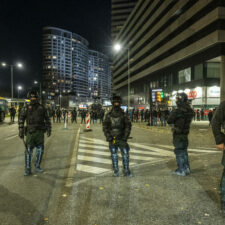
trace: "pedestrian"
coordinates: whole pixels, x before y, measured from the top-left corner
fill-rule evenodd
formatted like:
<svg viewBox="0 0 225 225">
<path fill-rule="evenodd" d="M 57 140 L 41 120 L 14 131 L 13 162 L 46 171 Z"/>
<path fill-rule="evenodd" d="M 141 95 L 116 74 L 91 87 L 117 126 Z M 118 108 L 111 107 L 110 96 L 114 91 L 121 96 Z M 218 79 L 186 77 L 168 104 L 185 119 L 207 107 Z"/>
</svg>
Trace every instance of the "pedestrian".
<svg viewBox="0 0 225 225">
<path fill-rule="evenodd" d="M 85 123 L 84 124 L 86 123 L 85 119 L 86 117 L 86 113 L 84 109 L 81 111 L 81 124 Z"/>
<path fill-rule="evenodd" d="M 104 117 L 105 113 L 104 109 L 101 109 L 100 112 L 100 124 L 104 123 L 103 122 Z"/>
<path fill-rule="evenodd" d="M 222 211 L 225 217 L 225 134 L 221 130 L 222 127 L 225 122 L 225 101 L 222 101 L 216 111 L 213 113 L 213 117 L 211 122 L 212 128 L 216 144 L 217 149 L 223 151 L 222 162 L 223 167 L 223 171 L 221 181 L 220 188 L 221 186 L 221 203 Z"/>
<path fill-rule="evenodd" d="M 209 126 L 211 125 L 211 119 L 212 121 L 213 114 L 212 110 L 210 110 L 208 114 Z"/>
<path fill-rule="evenodd" d="M 173 140 L 174 148 L 175 146 L 174 152 L 176 156 L 176 160 L 178 168 L 176 169 L 174 173 L 175 175 L 184 176 L 190 174 L 190 168 L 187 148 L 188 150 L 188 136 L 192 119 L 194 115 L 194 111 L 193 110 L 190 106 L 188 102 L 188 98 L 186 94 L 187 93 L 178 93 L 176 97 L 176 101 L 177 107 L 169 116 L 167 122 L 168 124 L 173 125 L 172 132 L 173 130 Z"/>
<path fill-rule="evenodd" d="M 201 109 L 201 120 L 204 120 L 204 109 Z"/>
<path fill-rule="evenodd" d="M 47 132 L 48 138 L 51 134 L 51 124 L 49 116 L 47 110 L 44 106 L 39 103 L 38 98 L 38 92 L 34 91 L 30 91 L 28 94 L 28 99 L 30 99 L 30 104 L 24 107 L 21 112 L 19 119 L 19 137 L 23 140 L 25 135 L 27 140 L 25 141 L 26 145 L 25 156 L 25 171 L 24 176 L 28 176 L 31 175 L 31 165 L 33 149 L 36 148 L 36 156 L 35 171 L 42 174 L 43 170 L 40 167 L 44 151 L 44 133 Z M 26 130 L 24 124 L 26 121 Z"/>
<path fill-rule="evenodd" d="M 57 121 L 55 122 L 60 123 L 61 123 L 61 117 L 62 113 L 59 107 L 58 107 L 56 111 Z"/>
<path fill-rule="evenodd" d="M 153 109 L 152 115 L 153 117 L 153 126 L 157 126 L 157 121 L 158 117 L 157 119 L 158 115 L 158 111 L 157 113 L 156 109 Z"/>
<path fill-rule="evenodd" d="M 196 112 L 197 116 L 197 121 L 200 121 L 200 112 L 198 108 L 197 110 L 197 114 Z"/>
<path fill-rule="evenodd" d="M 143 122 L 144 118 L 144 110 L 142 109 L 140 113 L 141 117 L 141 122 Z"/>
<path fill-rule="evenodd" d="M 75 106 L 71 113 L 71 121 L 73 124 L 73 122 L 77 123 L 77 111 Z"/>
<path fill-rule="evenodd" d="M 115 177 L 119 176 L 118 157 L 118 149 L 119 147 L 122 155 L 123 169 L 124 176 L 132 176 L 132 175 L 129 168 L 129 151 L 130 149 L 127 140 L 129 137 L 131 130 L 131 123 L 129 117 L 126 113 L 124 113 L 120 107 L 121 105 L 122 99 L 118 96 L 114 96 L 112 99 L 112 105 L 113 107 L 111 111 L 106 114 L 103 124 L 103 130 L 106 137 L 106 139 L 109 143 L 109 147 L 111 154 L 112 163 L 114 174 Z"/>
<path fill-rule="evenodd" d="M 14 106 L 12 105 L 9 111 L 10 111 L 10 119 L 11 123 L 14 123 L 16 112 L 16 110 Z"/>
<path fill-rule="evenodd" d="M 165 109 L 161 109 L 160 112 L 160 118 L 161 126 L 166 126 L 166 110 Z"/>
</svg>

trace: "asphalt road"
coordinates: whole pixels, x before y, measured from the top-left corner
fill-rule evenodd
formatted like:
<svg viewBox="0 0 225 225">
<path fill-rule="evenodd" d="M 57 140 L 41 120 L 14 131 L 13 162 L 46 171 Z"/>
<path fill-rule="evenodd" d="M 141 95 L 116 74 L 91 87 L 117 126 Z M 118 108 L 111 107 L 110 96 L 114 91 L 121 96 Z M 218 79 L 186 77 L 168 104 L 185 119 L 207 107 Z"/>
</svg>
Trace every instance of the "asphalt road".
<svg viewBox="0 0 225 225">
<path fill-rule="evenodd" d="M 113 178 L 109 151 L 100 124 L 95 124 L 90 132 L 84 132 L 83 125 L 69 123 L 66 130 L 63 124 L 53 124 L 52 137 L 46 138 L 45 153 L 42 166 L 45 171 L 42 175 L 34 173 L 31 177 L 24 177 L 24 145 L 17 135 L 17 124 L 0 124 L 0 166 L 1 170 L 0 177 L 0 225 L 40 225 L 44 224 L 59 225 L 139 225 L 146 224 L 168 225 L 180 224 L 184 225 L 201 224 L 224 224 L 224 219 L 220 211 L 219 183 L 222 170 L 220 163 L 222 154 L 215 149 L 215 145 L 211 131 L 208 125 L 194 125 L 191 130 L 189 150 L 192 175 L 185 177 L 177 177 L 172 174 L 176 167 L 173 151 L 171 131 L 169 127 L 148 127 L 144 124 L 134 124 L 129 142 L 131 148 L 130 157 L 131 170 L 135 176 L 131 178 L 123 177 L 121 167 L 119 178 Z"/>
</svg>

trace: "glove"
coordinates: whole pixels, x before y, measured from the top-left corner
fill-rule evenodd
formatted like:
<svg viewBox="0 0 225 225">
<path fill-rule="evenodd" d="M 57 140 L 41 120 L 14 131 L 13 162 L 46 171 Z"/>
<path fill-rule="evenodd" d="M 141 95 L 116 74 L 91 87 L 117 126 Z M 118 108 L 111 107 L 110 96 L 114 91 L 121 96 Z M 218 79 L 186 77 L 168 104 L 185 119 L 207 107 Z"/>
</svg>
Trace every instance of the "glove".
<svg viewBox="0 0 225 225">
<path fill-rule="evenodd" d="M 25 129 L 21 128 L 19 130 L 19 136 L 22 140 L 24 137 L 24 130 Z"/>
<path fill-rule="evenodd" d="M 51 135 L 51 129 L 47 129 L 47 137 L 50 137 Z"/>
</svg>

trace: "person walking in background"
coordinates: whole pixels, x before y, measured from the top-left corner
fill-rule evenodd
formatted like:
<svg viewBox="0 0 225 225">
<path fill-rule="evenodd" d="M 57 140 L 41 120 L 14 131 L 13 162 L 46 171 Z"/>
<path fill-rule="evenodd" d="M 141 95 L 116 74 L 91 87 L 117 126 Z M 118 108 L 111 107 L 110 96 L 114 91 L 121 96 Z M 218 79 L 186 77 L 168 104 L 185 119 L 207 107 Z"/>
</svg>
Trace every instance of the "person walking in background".
<svg viewBox="0 0 225 225">
<path fill-rule="evenodd" d="M 201 120 L 204 120 L 204 109 L 201 109 Z"/>
<path fill-rule="evenodd" d="M 197 116 L 197 121 L 200 121 L 200 112 L 198 108 L 197 110 L 197 114 L 196 112 Z"/>
<path fill-rule="evenodd" d="M 208 114 L 209 126 L 211 125 L 211 119 L 212 121 L 213 114 L 212 110 L 210 110 Z"/>
<path fill-rule="evenodd" d="M 86 122 L 85 118 L 86 120 L 86 113 L 84 109 L 81 111 L 81 124 L 85 123 L 83 124 L 87 123 Z"/>
<path fill-rule="evenodd" d="M 59 107 L 58 107 L 56 111 L 57 121 L 55 122 L 60 123 L 61 123 L 61 117 L 62 113 Z"/>
<path fill-rule="evenodd" d="M 16 110 L 14 106 L 12 105 L 9 111 L 10 111 L 10 117 L 11 123 L 14 123 L 16 112 Z"/>
</svg>

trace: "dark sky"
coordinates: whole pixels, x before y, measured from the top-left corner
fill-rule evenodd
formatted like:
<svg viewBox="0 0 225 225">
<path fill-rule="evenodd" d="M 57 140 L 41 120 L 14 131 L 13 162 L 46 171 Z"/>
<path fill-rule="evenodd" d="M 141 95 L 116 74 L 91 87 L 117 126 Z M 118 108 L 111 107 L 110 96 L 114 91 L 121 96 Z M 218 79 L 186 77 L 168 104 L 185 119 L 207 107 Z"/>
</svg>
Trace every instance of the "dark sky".
<svg viewBox="0 0 225 225">
<path fill-rule="evenodd" d="M 90 42 L 89 48 L 107 53 L 107 45 L 110 45 L 110 24 L 111 0 L 63 0 L 59 1 L 53 0 L 14 0 L 0 0 L 0 26 L 1 30 L 0 35 L 0 62 L 5 61 L 5 62 L 14 63 L 19 60 L 24 64 L 25 68 L 22 70 L 15 69 L 14 76 L 14 86 L 21 85 L 28 88 L 35 79 L 41 79 L 41 63 L 42 53 L 41 49 L 42 33 L 42 28 L 45 26 L 53 26 L 68 30 L 82 36 Z M 10 88 L 10 70 L 0 68 L 0 96 L 2 91 Z M 17 98 L 17 91 L 15 94 Z"/>
</svg>

